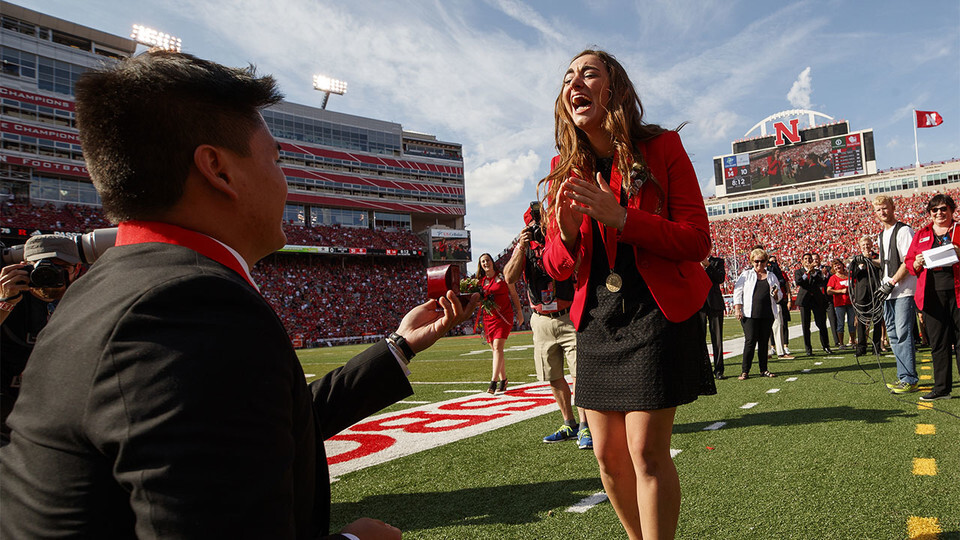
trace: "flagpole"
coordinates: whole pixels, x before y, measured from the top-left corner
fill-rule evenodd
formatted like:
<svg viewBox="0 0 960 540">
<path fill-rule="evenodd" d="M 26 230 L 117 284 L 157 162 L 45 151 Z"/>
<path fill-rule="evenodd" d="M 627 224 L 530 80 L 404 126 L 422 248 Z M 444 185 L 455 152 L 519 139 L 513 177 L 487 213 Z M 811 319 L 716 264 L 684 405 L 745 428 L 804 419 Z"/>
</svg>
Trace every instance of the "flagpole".
<svg viewBox="0 0 960 540">
<path fill-rule="evenodd" d="M 916 169 L 920 170 L 919 169 L 920 165 L 918 148 L 917 129 L 917 112 L 914 108 L 913 113 L 915 142 L 916 162 Z M 918 180 L 919 183 L 919 177 Z"/>
</svg>

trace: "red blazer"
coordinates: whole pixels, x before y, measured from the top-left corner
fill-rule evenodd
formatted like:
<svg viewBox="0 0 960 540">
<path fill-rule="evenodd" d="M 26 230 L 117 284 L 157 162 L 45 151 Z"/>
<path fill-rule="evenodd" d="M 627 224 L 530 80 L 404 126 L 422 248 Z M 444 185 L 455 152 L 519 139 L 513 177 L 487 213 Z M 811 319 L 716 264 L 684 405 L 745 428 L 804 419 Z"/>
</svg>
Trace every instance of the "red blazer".
<svg viewBox="0 0 960 540">
<path fill-rule="evenodd" d="M 924 295 L 927 275 L 927 269 L 922 267 L 919 271 L 914 271 L 914 263 L 918 254 L 933 247 L 934 235 L 931 222 L 914 235 L 913 239 L 904 262 L 909 273 L 918 276 L 917 286 L 914 295 L 915 302 L 918 309 L 923 310 Z M 954 288 L 958 306 L 960 306 L 960 264 L 952 265 Z M 956 245 L 960 245 L 960 236 L 957 232 L 957 227 L 953 226 L 952 231 L 951 242 Z"/>
<path fill-rule="evenodd" d="M 672 322 L 683 322 L 701 309 L 712 283 L 700 263 L 710 253 L 711 245 L 707 215 L 694 169 L 676 131 L 668 131 L 638 145 L 649 169 L 664 189 L 664 201 L 660 215 L 656 214 L 658 199 L 657 188 L 649 179 L 628 202 L 626 223 L 622 232 L 608 226 L 606 249 L 612 255 L 618 242 L 633 245 L 637 267 L 662 312 Z M 569 251 L 560 238 L 557 227 L 551 227 L 543 257 L 544 268 L 554 279 L 565 280 L 573 275 L 577 262 L 582 261 L 577 270 L 574 302 L 571 309 L 571 317 L 578 330 L 589 288 L 590 264 L 593 245 L 591 219 L 584 214 L 577 244 Z M 619 193 L 622 179 L 614 166 L 610 184 L 614 193 Z M 558 165 L 558 156 L 551 161 L 551 170 Z"/>
</svg>

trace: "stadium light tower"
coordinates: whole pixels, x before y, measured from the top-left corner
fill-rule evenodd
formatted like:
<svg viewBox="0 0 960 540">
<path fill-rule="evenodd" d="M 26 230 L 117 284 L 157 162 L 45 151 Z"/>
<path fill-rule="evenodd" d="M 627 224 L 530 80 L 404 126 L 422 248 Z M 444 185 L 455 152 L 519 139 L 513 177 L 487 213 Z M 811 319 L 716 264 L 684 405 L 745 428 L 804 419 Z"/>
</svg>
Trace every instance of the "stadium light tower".
<svg viewBox="0 0 960 540">
<path fill-rule="evenodd" d="M 313 82 L 314 89 L 325 93 L 321 108 L 325 110 L 330 94 L 342 95 L 346 93 L 347 87 L 347 82 L 340 80 L 331 78 L 327 76 L 317 74 L 319 75 L 314 75 Z"/>
<path fill-rule="evenodd" d="M 170 51 L 181 52 L 182 40 L 173 36 L 139 24 L 134 24 L 130 38 L 145 46 L 159 48 Z"/>
</svg>

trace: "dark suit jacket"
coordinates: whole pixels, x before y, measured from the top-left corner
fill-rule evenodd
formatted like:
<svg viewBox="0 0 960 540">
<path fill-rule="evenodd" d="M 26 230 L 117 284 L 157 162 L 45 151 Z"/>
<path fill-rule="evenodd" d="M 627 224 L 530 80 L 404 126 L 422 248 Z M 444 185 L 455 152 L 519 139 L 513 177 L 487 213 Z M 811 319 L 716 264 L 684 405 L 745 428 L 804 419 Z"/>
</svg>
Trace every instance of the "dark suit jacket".
<svg viewBox="0 0 960 540">
<path fill-rule="evenodd" d="M 708 292 L 704 307 L 706 311 L 714 313 L 723 313 L 725 309 L 725 304 L 720 286 L 726 279 L 726 273 L 722 264 L 711 262 L 705 269 L 706 272 L 712 283 L 710 290 Z"/>
<path fill-rule="evenodd" d="M 185 247 L 155 243 L 113 247 L 68 292 L 40 338 L 26 369 L 20 399 L 9 420 L 14 433 L 11 444 L 0 451 L 0 493 L 3 503 L 2 536 L 10 539 L 67 536 L 95 538 L 313 538 L 326 534 L 329 526 L 329 478 L 322 440 L 413 392 L 400 366 L 382 341 L 309 387 L 282 323 L 261 296 L 235 272 Z"/>
<path fill-rule="evenodd" d="M 795 282 L 798 286 L 797 295 L 797 305 L 802 307 L 806 306 L 820 308 L 826 306 L 826 296 L 824 292 L 826 285 L 826 278 L 820 270 L 815 268 L 809 273 L 802 267 L 795 271 Z"/>
</svg>

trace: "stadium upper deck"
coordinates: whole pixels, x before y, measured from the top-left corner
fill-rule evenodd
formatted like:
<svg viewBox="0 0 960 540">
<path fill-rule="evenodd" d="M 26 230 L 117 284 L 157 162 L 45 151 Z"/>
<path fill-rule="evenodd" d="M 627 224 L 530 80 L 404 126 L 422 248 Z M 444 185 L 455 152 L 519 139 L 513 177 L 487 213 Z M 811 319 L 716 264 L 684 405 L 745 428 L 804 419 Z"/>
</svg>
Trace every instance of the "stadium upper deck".
<svg viewBox="0 0 960 540">
<path fill-rule="evenodd" d="M 285 219 L 294 224 L 407 229 L 417 232 L 435 224 L 462 230 L 466 207 L 461 144 L 437 140 L 435 136 L 403 130 L 402 125 L 286 102 L 264 110 L 264 119 L 282 147 L 281 157 L 289 188 Z M 100 205 L 84 164 L 74 117 L 73 84 L 85 70 L 135 54 L 136 42 L 0 1 L 0 54 L 2 58 L 0 86 L 0 199 L 20 202 Z"/>
<path fill-rule="evenodd" d="M 923 192 L 949 189 L 960 183 L 960 160 L 939 161 L 913 166 L 877 171 L 872 128 L 852 132 L 847 121 L 837 121 L 823 113 L 809 110 L 790 110 L 774 114 L 757 123 L 742 139 L 731 143 L 732 154 L 714 157 L 717 196 L 705 200 L 708 215 L 712 221 L 747 215 L 782 212 L 791 209 L 817 206 L 872 198 L 881 193 L 908 196 Z M 818 124 L 816 118 L 828 120 Z M 759 135 L 749 136 L 755 131 L 759 131 Z"/>
</svg>

